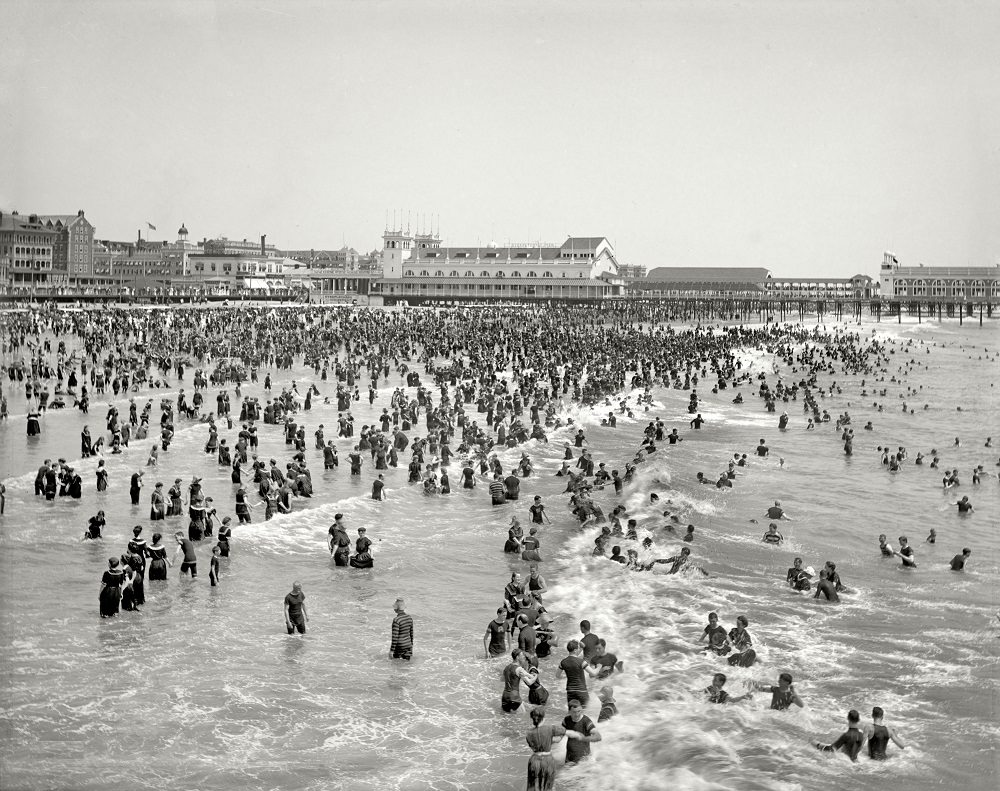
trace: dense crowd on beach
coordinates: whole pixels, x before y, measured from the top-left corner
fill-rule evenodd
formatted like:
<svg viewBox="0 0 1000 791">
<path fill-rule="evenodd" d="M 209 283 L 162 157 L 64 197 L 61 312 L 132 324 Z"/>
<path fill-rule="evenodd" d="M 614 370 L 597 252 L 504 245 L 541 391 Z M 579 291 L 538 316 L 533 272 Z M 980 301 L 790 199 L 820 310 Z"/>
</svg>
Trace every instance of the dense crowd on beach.
<svg viewBox="0 0 1000 791">
<path fill-rule="evenodd" d="M 846 455 L 854 454 L 854 425 L 848 412 L 833 417 L 822 408 L 823 398 L 860 379 L 861 393 L 880 409 L 887 376 L 901 383 L 916 364 L 912 340 L 897 344 L 852 330 L 779 325 L 674 328 L 666 311 L 646 303 L 610 308 L 379 310 L 324 307 L 40 310 L 2 314 L 4 367 L 9 386 L 24 392 L 27 440 L 45 430 L 43 416 L 51 409 L 79 410 L 82 416 L 79 459 L 68 443 L 63 458 L 47 459 L 35 473 L 35 498 L 71 497 L 100 505 L 102 497 L 125 497 L 125 482 L 110 479 L 105 458 L 118 454 L 133 462 L 127 492 L 131 505 L 150 510 L 125 547 L 115 550 L 100 583 L 97 610 L 104 619 L 139 610 L 176 565 L 188 585 L 206 566 L 211 587 L 223 584 L 241 525 L 299 509 L 315 492 L 312 463 L 340 472 L 342 448 L 345 474 L 370 480 L 372 500 L 387 498 L 386 471 L 405 466 L 408 483 L 433 496 L 484 497 L 511 519 L 503 552 L 524 564 L 506 582 L 482 640 L 485 657 L 503 663 L 500 709 L 510 714 L 521 709 L 524 684 L 530 716 L 527 788 L 551 789 L 557 771 L 552 745 L 565 737 L 567 764 L 581 763 L 602 738 L 598 724 L 619 715 L 613 682 L 629 665 L 583 618 L 577 635 L 559 644 L 545 575 L 545 533 L 556 508 L 531 489 L 540 474 L 529 452 L 532 443 L 548 443 L 557 429 L 569 434 L 558 476 L 565 479 L 564 504 L 581 530 L 594 537 L 593 554 L 622 565 L 622 573 L 712 574 L 709 558 L 696 557 L 694 515 L 648 491 L 641 495 L 663 515 L 655 522 L 627 510 L 624 495 L 637 491 L 637 472 L 691 432 L 714 430 L 699 410 L 699 392 L 733 393 L 733 403 L 773 414 L 777 431 L 789 429 L 789 411 L 801 410 L 808 430 L 834 432 Z M 591 409 L 609 429 L 623 416 L 648 422 L 634 456 L 617 467 L 567 415 L 569 407 Z M 201 424 L 207 452 L 231 473 L 231 490 L 208 492 L 169 451 L 176 430 Z M 748 616 L 740 613 L 729 630 L 710 612 L 698 649 L 720 657 L 721 666 L 752 667 L 758 661 Z M 888 743 L 905 744 L 875 704 L 870 725 L 851 709 L 844 734 L 819 749 L 844 751 L 855 761 L 866 742 L 871 759 L 886 759 Z M 350 514 L 338 514 L 328 530 L 326 562 L 352 569 L 376 569 L 373 541 L 364 525 L 350 535 Z M 772 710 L 804 706 L 789 672 L 778 672 L 773 682 L 748 682 L 744 695 L 729 695 L 725 673 L 717 672 L 701 693 L 710 703 L 751 705 L 754 691 L 769 692 Z M 784 575 L 789 588 L 831 603 L 850 593 L 833 561 L 818 571 L 798 557 Z M 704 485 L 728 489 L 771 449 L 764 439 L 696 478 Z M 415 652 L 413 619 L 397 598 L 388 651 L 394 660 L 409 661 Z M 654 388 L 682 390 L 688 398 L 689 423 L 670 426 L 656 415 Z M 283 600 L 284 626 L 291 635 L 308 631 L 306 593 L 296 581 Z M 879 447 L 881 466 L 895 474 L 907 463 L 939 468 L 942 455 Z M 782 545 L 781 524 L 793 517 L 776 501 L 762 505 L 763 544 Z M 917 570 L 915 541 L 900 535 L 897 549 L 882 534 L 876 552 Z M 371 405 L 389 387 L 389 405 L 369 424 L 357 426 L 353 412 L 363 398 Z M 337 425 L 304 425 L 316 399 L 337 407 Z M 283 437 L 285 458 L 259 456 L 259 433 Z M 98 509 L 83 529 L 83 540 L 103 541 L 104 512 Z M 565 714 L 557 719 L 547 713 L 562 708 L 544 684 L 565 679 Z M 970 476 L 973 487 L 995 476 L 986 457 Z M 0 481 L 0 513 L 31 509 L 30 500 L 9 504 Z M 953 503 L 959 518 L 976 513 L 967 494 Z M 746 363 L 746 349 L 775 361 L 769 369 Z M 662 558 L 656 543 L 668 537 L 684 547 Z M 964 546 L 949 565 L 962 572 L 973 550 Z M 959 470 L 944 470 L 945 489 L 961 486 Z M 497 451 L 521 451 L 519 460 L 505 469 Z M 313 370 L 309 383 L 291 378 L 295 365 Z M 613 491 L 615 505 L 607 514 L 600 503 Z M 903 410 L 919 408 L 917 390 Z M 3 396 L 0 416 L 13 420 Z M 119 412 L 111 397 L 129 404 Z"/>
</svg>

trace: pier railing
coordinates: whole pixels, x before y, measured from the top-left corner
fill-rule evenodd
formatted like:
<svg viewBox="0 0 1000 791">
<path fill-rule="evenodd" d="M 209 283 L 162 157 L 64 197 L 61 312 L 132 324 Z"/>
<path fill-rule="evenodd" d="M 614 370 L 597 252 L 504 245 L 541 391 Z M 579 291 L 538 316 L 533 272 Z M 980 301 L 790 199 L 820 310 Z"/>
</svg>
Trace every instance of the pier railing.
<svg viewBox="0 0 1000 791">
<path fill-rule="evenodd" d="M 992 319 L 1000 307 L 1000 298 L 912 298 L 896 299 L 864 298 L 834 299 L 764 297 L 629 296 L 588 299 L 579 297 L 511 300 L 493 298 L 429 297 L 408 294 L 404 299 L 409 304 L 443 305 L 448 306 L 472 304 L 511 305 L 515 303 L 542 307 L 547 304 L 619 305 L 631 303 L 657 306 L 672 319 L 680 321 L 745 321 L 806 322 L 847 321 L 902 322 L 902 318 L 933 321 L 956 320 L 961 324 L 968 320 Z M 66 291 L 58 294 L 0 294 L 0 307 L 23 307 L 48 303 L 85 306 L 96 304 L 238 304 L 242 301 L 284 303 L 300 302 L 350 304 L 368 302 L 354 293 L 321 300 L 317 294 L 255 294 L 251 295 L 187 294 L 124 295 L 103 293 L 89 294 Z"/>
</svg>

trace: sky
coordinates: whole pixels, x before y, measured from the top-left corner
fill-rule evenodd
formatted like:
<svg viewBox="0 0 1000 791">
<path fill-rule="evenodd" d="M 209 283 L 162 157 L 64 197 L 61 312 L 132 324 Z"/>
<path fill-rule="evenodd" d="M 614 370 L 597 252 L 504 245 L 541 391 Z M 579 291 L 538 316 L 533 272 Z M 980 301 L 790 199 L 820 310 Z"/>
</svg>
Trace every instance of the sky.
<svg viewBox="0 0 1000 791">
<path fill-rule="evenodd" d="M 266 239 L 283 249 L 378 248 L 386 224 L 438 231 L 447 245 L 540 241 L 560 244 L 568 236 L 607 236 L 622 263 L 654 266 L 764 266 L 777 277 L 876 275 L 885 249 L 905 264 L 992 266 L 1000 261 L 1000 59 L 997 55 L 998 2 L 775 2 L 402 2 L 190 1 L 0 0 L 0 211 L 71 214 L 82 208 L 102 239 L 172 239 L 183 222 L 193 238 Z"/>
</svg>

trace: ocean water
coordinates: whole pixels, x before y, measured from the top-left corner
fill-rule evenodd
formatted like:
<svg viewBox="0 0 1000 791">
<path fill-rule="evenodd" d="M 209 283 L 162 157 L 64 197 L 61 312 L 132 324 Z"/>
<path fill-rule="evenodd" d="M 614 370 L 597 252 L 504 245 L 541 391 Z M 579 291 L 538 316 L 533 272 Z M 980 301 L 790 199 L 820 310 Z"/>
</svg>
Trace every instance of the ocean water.
<svg viewBox="0 0 1000 791">
<path fill-rule="evenodd" d="M 692 556 L 710 574 L 635 573 L 591 554 L 596 528 L 581 529 L 566 507 L 565 479 L 554 476 L 572 429 L 499 455 L 507 470 L 525 449 L 536 463 L 518 502 L 493 508 L 484 487 L 463 491 L 453 464 L 451 496 L 428 496 L 406 481 L 405 465 L 386 472 L 388 501 L 371 501 L 372 464 L 354 479 L 345 465 L 327 472 L 310 439 L 319 422 L 333 439 L 336 407 L 316 402 L 297 422 L 306 426 L 315 495 L 294 501 L 293 513 L 235 528 L 219 588 L 207 583 L 208 540 L 200 544 L 201 576 L 147 584 L 144 609 L 107 620 L 98 618 L 97 591 L 108 557 L 123 551 L 134 524 L 144 524 L 144 536 L 186 528 L 186 520 L 147 521 L 152 483 L 199 475 L 221 515 L 233 515 L 229 471 L 203 452 L 205 425 L 183 423 L 156 470 L 144 467 L 152 439 L 106 459 L 112 485 L 103 495 L 94 490 L 95 459 L 79 460 L 79 433 L 85 422 L 96 437 L 103 427 L 106 401 L 95 398 L 88 418 L 73 409 L 46 414 L 41 438 L 24 437 L 24 390 L 3 381 L 12 417 L 0 426 L 0 476 L 7 488 L 7 511 L 0 519 L 0 693 L 3 707 L 0 785 L 3 789 L 95 789 L 122 782 L 177 789 L 512 789 L 525 785 L 527 713 L 500 713 L 503 660 L 484 660 L 481 639 L 511 572 L 527 566 L 502 553 L 509 518 L 516 514 L 526 526 L 532 494 L 542 495 L 553 523 L 541 528 L 543 567 L 560 647 L 587 617 L 625 666 L 612 680 L 620 716 L 601 725 L 593 761 L 560 772 L 558 789 L 806 789 L 832 780 L 841 788 L 996 788 L 1000 650 L 998 449 L 983 447 L 992 432 L 1000 442 L 995 326 L 945 324 L 876 325 L 893 352 L 881 383 L 836 373 L 819 378 L 841 388 L 820 401 L 834 418 L 848 409 L 855 432 L 854 456 L 846 457 L 832 422 L 806 432 L 801 400 L 768 413 L 749 385 L 740 388 L 746 403 L 732 404 L 734 391 L 698 387 L 705 427 L 690 431 L 686 390 L 654 390 L 652 408 L 603 428 L 599 418 L 613 407 L 569 410 L 597 459 L 623 471 L 651 418 L 679 428 L 684 441 L 653 454 L 620 498 L 663 558 L 683 546 L 665 527 L 664 507 L 697 527 Z M 845 728 L 846 710 L 857 707 L 865 721 L 876 704 L 909 746 L 881 763 L 818 752 L 811 741 L 832 742 Z M 748 678 L 773 684 L 781 671 L 791 672 L 806 709 L 772 713 L 765 692 L 740 705 L 712 707 L 699 693 L 721 669 L 734 695 Z M 727 629 L 746 614 L 761 658 L 754 668 L 740 669 L 698 651 L 698 639 L 712 609 Z M 789 592 L 783 578 L 795 555 L 818 569 L 832 559 L 852 593 L 835 606 Z M 351 537 L 362 524 L 376 543 L 374 570 L 334 568 L 324 542 L 335 512 L 344 512 Z M 65 457 L 83 473 L 84 498 L 46 503 L 32 494 L 35 470 L 45 457 Z M 415 655 L 410 663 L 389 660 L 389 630 L 397 595 L 415 619 Z M 295 579 L 302 583 L 311 620 L 305 637 L 285 635 L 281 602 Z M 910 536 L 920 567 L 907 571 L 878 553 L 877 534 Z M 729 491 L 696 483 L 697 470 L 714 479 L 737 451 L 751 458 Z M 941 471 L 912 464 L 917 452 L 934 450 L 963 481 L 958 489 L 942 490 Z M 781 521 L 782 547 L 763 545 L 767 506 L 778 498 L 794 521 Z M 563 717 L 563 689 L 554 676 L 562 648 L 540 666 L 552 699 L 549 721 Z M 283 461 L 291 455 L 278 427 L 260 425 L 260 456 Z M 356 428 L 373 421 L 401 379 L 393 372 L 375 404 L 355 403 Z M 775 381 L 774 364 L 790 382 L 796 373 L 758 350 L 747 349 L 744 361 Z M 905 446 L 911 457 L 893 474 L 879 463 L 878 445 Z M 104 542 L 80 541 L 87 519 L 101 508 L 108 514 Z M 275 388 L 314 380 L 310 369 L 272 372 Z M 141 506 L 129 504 L 128 475 L 147 470 Z M 965 545 L 974 551 L 964 574 L 951 573 L 946 562 Z M 966 493 L 977 512 L 961 518 L 952 503 Z M 607 512 L 618 502 L 610 488 L 594 495 Z M 752 457 L 761 436 L 772 450 L 767 460 Z M 791 416 L 787 432 L 776 428 L 781 409 Z M 974 486 L 970 471 L 981 463 L 986 475 Z M 333 394 L 333 382 L 316 382 L 324 396 Z M 219 434 L 235 444 L 238 425 Z M 354 443 L 339 439 L 341 459 Z M 258 384 L 243 391 L 266 399 Z M 923 543 L 932 526 L 938 543 Z"/>
</svg>

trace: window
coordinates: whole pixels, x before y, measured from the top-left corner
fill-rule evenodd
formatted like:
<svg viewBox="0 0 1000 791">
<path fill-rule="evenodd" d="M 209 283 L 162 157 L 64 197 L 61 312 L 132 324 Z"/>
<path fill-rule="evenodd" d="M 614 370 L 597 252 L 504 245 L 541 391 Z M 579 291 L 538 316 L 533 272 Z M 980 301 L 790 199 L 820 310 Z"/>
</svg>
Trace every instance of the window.
<svg viewBox="0 0 1000 791">
<path fill-rule="evenodd" d="M 441 270 L 436 270 L 434 274 L 435 277 L 444 277 L 444 272 Z"/>
<path fill-rule="evenodd" d="M 456 258 L 463 259 L 468 258 L 468 253 L 466 252 L 457 252 L 455 255 Z"/>
<path fill-rule="evenodd" d="M 528 271 L 527 273 L 527 277 L 530 278 L 535 278 L 537 277 L 537 273 L 533 271 Z"/>
<path fill-rule="evenodd" d="M 516 278 L 520 277 L 520 273 L 519 272 L 515 270 L 516 271 L 512 271 L 510 276 Z"/>
<path fill-rule="evenodd" d="M 543 278 L 552 278 L 553 276 L 551 272 L 547 271 L 543 273 Z"/>
<path fill-rule="evenodd" d="M 485 258 L 494 259 L 498 258 L 498 253 L 494 252 L 487 252 L 483 257 Z"/>
<path fill-rule="evenodd" d="M 516 258 L 521 259 L 527 259 L 528 257 L 528 253 L 524 252 L 520 252 L 516 254 Z"/>
<path fill-rule="evenodd" d="M 413 277 L 414 275 L 414 271 L 412 270 L 407 270 L 405 271 L 404 272 L 404 277 Z"/>
<path fill-rule="evenodd" d="M 459 275 L 458 271 L 457 270 L 453 270 L 449 273 L 449 277 L 458 277 Z"/>
<path fill-rule="evenodd" d="M 480 276 L 486 278 L 484 277 L 489 277 L 489 272 L 485 271 L 483 271 Z"/>
</svg>

